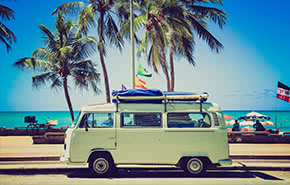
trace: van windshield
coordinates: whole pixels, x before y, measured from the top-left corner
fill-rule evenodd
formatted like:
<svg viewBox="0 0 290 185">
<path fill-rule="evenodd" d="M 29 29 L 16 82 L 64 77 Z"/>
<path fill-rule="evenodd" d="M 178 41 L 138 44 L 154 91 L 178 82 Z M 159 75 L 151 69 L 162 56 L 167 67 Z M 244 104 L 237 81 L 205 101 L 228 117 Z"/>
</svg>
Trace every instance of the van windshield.
<svg viewBox="0 0 290 185">
<path fill-rule="evenodd" d="M 78 114 L 77 115 L 74 120 L 75 121 L 71 124 L 71 128 L 75 128 L 75 127 L 77 124 L 81 114 L 81 112 L 78 112 L 74 114 Z"/>
</svg>

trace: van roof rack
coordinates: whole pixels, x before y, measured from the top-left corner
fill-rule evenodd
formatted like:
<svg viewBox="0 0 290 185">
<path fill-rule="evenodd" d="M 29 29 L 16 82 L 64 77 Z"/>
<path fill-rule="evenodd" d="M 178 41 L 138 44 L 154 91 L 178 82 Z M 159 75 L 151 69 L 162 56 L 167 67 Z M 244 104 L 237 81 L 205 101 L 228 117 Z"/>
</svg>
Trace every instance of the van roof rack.
<svg viewBox="0 0 290 185">
<path fill-rule="evenodd" d="M 112 102 L 115 103 L 151 103 L 160 104 L 169 102 L 184 101 L 182 102 L 191 101 L 198 101 L 202 103 L 206 101 L 207 101 L 209 95 L 205 92 L 201 94 L 197 94 L 189 92 L 170 92 L 162 91 L 155 89 L 130 89 L 126 90 L 114 91 L 112 93 L 113 97 Z"/>
</svg>

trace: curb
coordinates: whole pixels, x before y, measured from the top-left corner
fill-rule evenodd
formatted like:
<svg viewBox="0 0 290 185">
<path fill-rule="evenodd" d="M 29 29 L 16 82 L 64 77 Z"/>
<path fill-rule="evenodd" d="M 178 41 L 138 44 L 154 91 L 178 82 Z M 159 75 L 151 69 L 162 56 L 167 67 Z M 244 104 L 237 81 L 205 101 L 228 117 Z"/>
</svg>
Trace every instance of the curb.
<svg viewBox="0 0 290 185">
<path fill-rule="evenodd" d="M 47 157 L 0 157 L 0 161 L 59 161 L 60 157 L 58 156 L 51 156 Z"/>
<path fill-rule="evenodd" d="M 272 160 L 290 160 L 290 156 L 288 155 L 230 155 L 229 157 L 234 160 L 237 159 L 242 159 L 240 160 L 249 159 L 255 159 Z M 60 156 L 46 156 L 44 157 L 0 157 L 0 162 L 3 161 L 58 161 L 60 160 Z"/>
<path fill-rule="evenodd" d="M 230 155 L 229 157 L 232 159 L 257 159 L 272 160 L 290 160 L 290 156 L 288 155 Z"/>
</svg>

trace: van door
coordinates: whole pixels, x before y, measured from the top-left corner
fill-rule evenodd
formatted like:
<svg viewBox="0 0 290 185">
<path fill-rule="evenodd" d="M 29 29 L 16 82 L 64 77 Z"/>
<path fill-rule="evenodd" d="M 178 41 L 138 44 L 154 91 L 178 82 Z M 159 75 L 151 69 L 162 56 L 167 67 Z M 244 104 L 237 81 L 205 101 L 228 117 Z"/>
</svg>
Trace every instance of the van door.
<svg viewBox="0 0 290 185">
<path fill-rule="evenodd" d="M 106 151 L 111 150 L 115 150 L 116 148 L 115 144 L 116 140 L 116 130 L 114 126 L 114 113 L 85 113 L 82 118 L 80 123 L 78 127 L 73 131 L 70 151 L 71 153 L 71 162 L 84 162 L 87 160 L 88 156 L 92 150 L 104 150 Z"/>
<path fill-rule="evenodd" d="M 215 140 L 215 128 L 212 128 L 212 123 L 209 114 L 205 113 L 195 112 L 168 112 L 167 115 L 167 128 L 166 128 L 163 146 L 163 149 L 166 154 L 167 159 L 170 164 L 174 164 L 178 162 L 181 157 L 188 156 L 210 156 L 215 154 L 215 142 L 219 142 Z"/>
<path fill-rule="evenodd" d="M 159 163 L 164 157 L 162 148 L 161 150 L 162 145 L 160 145 L 164 132 L 162 128 L 162 113 L 155 112 L 151 113 L 141 113 L 120 113 L 120 127 L 117 134 L 117 162 L 120 164 L 150 164 Z"/>
</svg>

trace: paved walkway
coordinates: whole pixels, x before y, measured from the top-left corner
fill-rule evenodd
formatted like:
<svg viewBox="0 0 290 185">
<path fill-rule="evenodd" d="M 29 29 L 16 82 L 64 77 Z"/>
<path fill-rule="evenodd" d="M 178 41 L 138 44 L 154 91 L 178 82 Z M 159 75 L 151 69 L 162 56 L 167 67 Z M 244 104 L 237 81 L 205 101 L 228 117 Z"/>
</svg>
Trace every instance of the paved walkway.
<svg viewBox="0 0 290 185">
<path fill-rule="evenodd" d="M 9 157 L 10 158 L 34 158 L 57 157 L 61 156 L 64 152 L 62 144 L 32 144 L 33 142 L 32 137 L 28 136 L 0 136 L 0 159 Z M 230 156 L 277 156 L 279 159 L 279 156 L 290 156 L 290 144 L 230 144 Z"/>
<path fill-rule="evenodd" d="M 0 170 L 11 169 L 63 169 L 80 168 L 80 166 L 68 166 L 57 161 L 46 161 L 47 158 L 54 160 L 63 154 L 63 144 L 33 144 L 32 137 L 28 136 L 4 136 L 0 138 Z M 249 168 L 260 168 L 283 169 L 290 170 L 290 144 L 230 144 L 230 154 L 233 159 L 233 165 L 228 168 L 238 169 Z M 256 158 L 255 156 L 263 157 L 270 157 L 271 160 L 265 160 Z M 18 161 L 4 161 L 8 158 L 21 159 Z M 237 155 L 238 156 L 250 157 L 244 160 L 238 159 Z M 287 156 L 287 160 L 280 158 L 284 156 Z M 28 160 L 23 162 L 23 159 Z"/>
<path fill-rule="evenodd" d="M 28 136 L 0 136 L 0 158 L 7 157 L 50 157 L 61 156 L 63 153 L 63 144 L 32 144 L 33 142 L 32 137 Z M 270 156 L 290 156 L 290 144 L 230 144 L 230 156 L 243 155 L 249 155 Z"/>
</svg>

